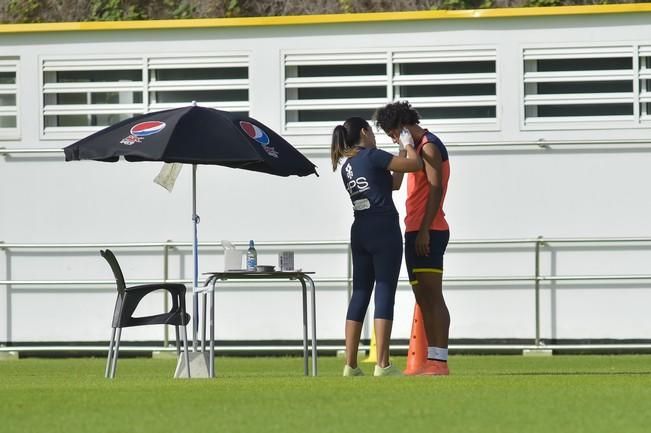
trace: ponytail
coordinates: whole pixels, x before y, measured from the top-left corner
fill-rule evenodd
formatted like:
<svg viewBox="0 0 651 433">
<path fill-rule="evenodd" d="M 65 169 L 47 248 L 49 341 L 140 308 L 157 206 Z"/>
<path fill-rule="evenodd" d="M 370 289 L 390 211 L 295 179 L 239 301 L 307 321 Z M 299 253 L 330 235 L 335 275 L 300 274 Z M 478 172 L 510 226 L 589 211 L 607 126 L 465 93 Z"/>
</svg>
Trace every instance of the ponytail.
<svg viewBox="0 0 651 433">
<path fill-rule="evenodd" d="M 355 147 L 360 141 L 362 129 L 367 130 L 370 126 L 367 121 L 359 117 L 351 117 L 345 121 L 343 125 L 337 125 L 333 131 L 331 146 L 331 159 L 334 172 L 335 171 L 342 157 L 349 157 L 355 155 L 357 151 Z"/>
<path fill-rule="evenodd" d="M 337 125 L 334 130 L 332 135 L 331 152 L 331 159 L 334 172 L 336 170 L 339 162 L 346 152 L 346 128 L 342 125 Z"/>
</svg>

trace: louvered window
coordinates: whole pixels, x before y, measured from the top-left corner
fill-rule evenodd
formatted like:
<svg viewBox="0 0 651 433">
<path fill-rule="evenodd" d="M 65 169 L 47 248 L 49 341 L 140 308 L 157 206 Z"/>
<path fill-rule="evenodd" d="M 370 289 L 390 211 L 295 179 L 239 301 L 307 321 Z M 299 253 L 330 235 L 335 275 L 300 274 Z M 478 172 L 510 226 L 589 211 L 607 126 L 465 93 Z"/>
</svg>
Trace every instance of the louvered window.
<svg viewBox="0 0 651 433">
<path fill-rule="evenodd" d="M 18 82 L 17 71 L 18 59 L 12 58 L 0 57 L 0 137 L 13 138 L 18 134 L 18 120 L 17 97 L 17 88 Z"/>
<path fill-rule="evenodd" d="M 229 55 L 231 56 L 181 58 L 177 57 L 157 58 L 149 58 L 149 111 L 153 111 L 176 107 L 196 101 L 200 105 L 236 112 L 249 113 L 249 103 L 248 57 L 244 55 Z"/>
<path fill-rule="evenodd" d="M 43 135 L 47 138 L 79 138 L 101 128 L 138 114 L 186 105 L 195 101 L 201 105 L 232 111 L 248 113 L 248 56 L 227 54 L 223 56 L 163 57 L 104 58 L 79 60 L 65 59 L 44 59 L 43 64 Z"/>
<path fill-rule="evenodd" d="M 285 129 L 289 132 L 321 132 L 351 116 L 360 116 L 370 120 L 375 109 L 393 100 L 409 100 L 420 112 L 425 124 L 435 126 L 441 130 L 493 129 L 497 126 L 496 65 L 496 53 L 494 49 L 452 50 L 434 51 L 387 51 L 356 53 L 287 53 L 284 57 L 284 101 Z"/>
<path fill-rule="evenodd" d="M 397 52 L 393 54 L 393 78 L 394 92 L 393 99 L 407 99 L 415 106 L 428 125 L 437 126 L 437 130 L 474 129 L 485 129 L 487 125 L 496 126 L 497 101 L 496 90 L 496 53 L 494 49 L 478 49 L 476 50 L 448 50 L 417 52 Z"/>
<path fill-rule="evenodd" d="M 613 46 L 615 47 L 555 48 L 526 49 L 524 53 L 524 101 L 525 125 L 549 124 L 554 122 L 573 123 L 621 121 L 629 121 L 634 119 L 635 97 L 634 87 L 633 50 L 632 46 Z"/>
<path fill-rule="evenodd" d="M 642 121 L 651 121 L 651 45 L 640 47 L 639 64 L 639 90 L 640 94 L 639 98 L 640 102 L 640 113 Z"/>
<path fill-rule="evenodd" d="M 342 121 L 348 117 L 359 116 L 370 119 L 375 109 L 387 101 L 387 53 L 338 53 L 336 54 L 289 54 L 285 56 L 285 112 L 287 129 L 319 127 Z"/>
<path fill-rule="evenodd" d="M 147 111 L 143 96 L 143 58 L 125 58 L 123 59 L 91 59 L 83 60 L 61 59 L 49 59 L 43 61 L 43 113 L 44 135 L 49 136 L 56 134 L 69 134 L 73 136 L 82 136 L 104 126 Z"/>
</svg>

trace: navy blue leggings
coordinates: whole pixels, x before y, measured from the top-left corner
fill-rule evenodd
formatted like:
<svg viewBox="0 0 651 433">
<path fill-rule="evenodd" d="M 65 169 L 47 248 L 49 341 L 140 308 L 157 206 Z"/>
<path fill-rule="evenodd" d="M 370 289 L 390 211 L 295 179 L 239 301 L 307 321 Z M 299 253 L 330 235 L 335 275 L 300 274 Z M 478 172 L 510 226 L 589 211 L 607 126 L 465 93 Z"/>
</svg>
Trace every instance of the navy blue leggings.
<svg viewBox="0 0 651 433">
<path fill-rule="evenodd" d="M 361 217 L 356 217 L 351 229 L 351 240 L 353 267 L 353 293 L 348 307 L 347 320 L 363 322 L 370 300 L 374 285 L 375 285 L 375 303 L 374 318 L 379 319 L 393 320 L 393 314 L 397 285 L 402 259 L 402 236 L 397 215 L 368 215 Z"/>
</svg>

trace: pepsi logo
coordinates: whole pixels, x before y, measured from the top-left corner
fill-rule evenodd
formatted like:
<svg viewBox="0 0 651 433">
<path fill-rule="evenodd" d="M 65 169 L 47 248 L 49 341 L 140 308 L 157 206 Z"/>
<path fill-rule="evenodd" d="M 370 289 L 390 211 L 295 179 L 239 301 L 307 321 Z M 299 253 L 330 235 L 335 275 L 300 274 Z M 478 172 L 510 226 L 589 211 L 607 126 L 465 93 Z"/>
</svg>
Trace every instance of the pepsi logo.
<svg viewBox="0 0 651 433">
<path fill-rule="evenodd" d="M 267 146 L 270 142 L 270 138 L 262 129 L 255 125 L 249 122 L 244 121 L 240 121 L 240 127 L 248 136 L 264 146 Z"/>
<path fill-rule="evenodd" d="M 142 122 L 135 125 L 131 128 L 130 133 L 137 137 L 144 137 L 158 133 L 162 131 L 166 126 L 165 122 L 157 121 L 145 121 L 147 122 Z"/>
</svg>

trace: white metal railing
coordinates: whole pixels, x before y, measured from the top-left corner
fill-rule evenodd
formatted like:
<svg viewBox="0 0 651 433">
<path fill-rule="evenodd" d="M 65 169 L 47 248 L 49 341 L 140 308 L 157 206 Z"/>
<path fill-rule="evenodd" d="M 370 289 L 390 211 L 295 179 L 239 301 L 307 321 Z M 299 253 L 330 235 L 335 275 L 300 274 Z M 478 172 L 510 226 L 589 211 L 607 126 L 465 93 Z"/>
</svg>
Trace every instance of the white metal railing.
<svg viewBox="0 0 651 433">
<path fill-rule="evenodd" d="M 651 144 L 651 138 L 647 139 L 621 139 L 599 140 L 547 140 L 541 139 L 533 141 L 495 142 L 466 142 L 460 143 L 450 142 L 446 143 L 446 147 L 453 150 L 482 148 L 491 149 L 530 148 L 534 150 L 552 148 L 603 148 L 626 145 L 638 148 L 648 148 Z M 22 155 L 35 154 L 62 154 L 64 149 L 58 148 L 42 148 L 36 147 L 14 148 L 9 148 L 0 146 L 0 156 Z M 330 144 L 322 144 L 296 146 L 301 151 L 330 152 Z M 383 148 L 392 148 L 392 144 L 378 143 L 378 147 Z M 96 129 L 85 127 L 84 133 L 89 134 L 97 130 Z"/>
<path fill-rule="evenodd" d="M 560 281 L 628 281 L 651 280 L 651 274 L 593 275 L 542 275 L 540 267 L 541 247 L 553 245 L 624 245 L 647 244 L 651 250 L 651 237 L 621 238 L 545 238 L 541 236 L 536 238 L 481 240 L 458 240 L 450 242 L 449 248 L 471 246 L 491 246 L 502 247 L 515 245 L 525 247 L 529 246 L 533 249 L 534 271 L 532 275 L 506 276 L 445 277 L 444 282 L 449 284 L 462 283 L 521 282 L 532 283 L 534 292 L 535 333 L 533 345 L 470 345 L 450 346 L 453 348 L 467 350 L 473 349 L 486 350 L 511 349 L 522 350 L 538 350 L 542 349 L 573 350 L 582 348 L 603 349 L 651 349 L 651 344 L 626 344 L 546 345 L 541 341 L 540 330 L 540 297 L 541 283 Z M 76 243 L 62 244 L 40 243 L 0 243 L 0 250 L 59 250 L 113 248 L 133 249 L 154 248 L 161 248 L 163 255 L 163 272 L 162 281 L 191 284 L 191 279 L 169 279 L 169 255 L 171 249 L 191 248 L 192 242 L 182 242 L 166 241 L 161 242 L 105 243 Z M 315 283 L 345 284 L 349 297 L 352 289 L 352 263 L 349 241 L 337 240 L 317 240 L 315 241 L 261 241 L 257 243 L 260 247 L 283 248 L 294 248 L 315 247 L 324 248 L 333 247 L 347 250 L 347 273 L 346 277 L 322 278 L 315 278 Z M 14 286 L 101 285 L 114 285 L 114 280 L 0 280 L 0 285 Z M 59 346 L 50 350 L 91 350 L 82 346 Z M 201 248 L 222 247 L 221 242 L 200 242 Z M 146 284 L 161 281 L 162 280 L 129 280 L 128 284 Z M 166 327 L 162 350 L 167 350 L 168 336 Z M 40 348 L 30 347 L 24 350 L 46 351 L 46 345 Z M 16 351 L 16 347 L 0 348 L 0 351 Z M 229 284 L 252 284 L 244 281 L 233 281 Z M 248 242 L 233 242 L 237 246 L 246 246 Z M 284 346 L 277 346 L 277 350 L 289 350 Z M 406 279 L 401 279 L 400 283 L 408 283 Z M 274 281 L 261 281 L 267 285 Z M 164 300 L 167 309 L 167 295 Z M 146 350 L 140 347 L 133 350 Z"/>
</svg>

